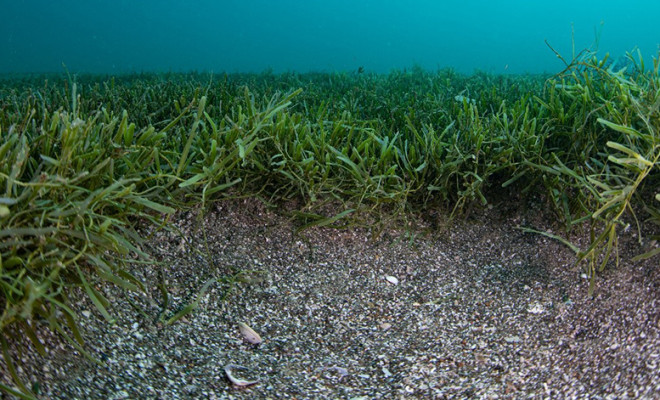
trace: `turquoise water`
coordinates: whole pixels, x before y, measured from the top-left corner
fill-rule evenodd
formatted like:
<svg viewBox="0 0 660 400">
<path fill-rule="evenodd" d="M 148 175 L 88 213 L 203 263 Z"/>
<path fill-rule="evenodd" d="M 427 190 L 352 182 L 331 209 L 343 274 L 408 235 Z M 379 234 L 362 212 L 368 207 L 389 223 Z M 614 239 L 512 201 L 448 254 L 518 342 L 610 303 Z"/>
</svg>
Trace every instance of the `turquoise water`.
<svg viewBox="0 0 660 400">
<path fill-rule="evenodd" d="M 594 45 L 595 30 L 601 30 L 599 56 L 609 52 L 617 57 L 634 48 L 639 48 L 647 60 L 657 55 L 660 41 L 660 0 L 590 1 L 474 0 L 470 1 L 396 0 L 284 0 L 280 1 L 192 0 L 60 0 L 38 1 L 0 0 L 0 72 L 62 72 L 65 68 L 72 72 L 113 73 L 159 71 L 241 72 L 282 71 L 354 71 L 362 66 L 366 71 L 383 72 L 418 65 L 428 69 L 448 67 L 467 73 L 479 70 L 495 73 L 535 73 L 560 71 L 563 64 L 545 44 L 545 39 L 566 57 L 571 59 L 573 30 L 576 50 Z"/>
</svg>

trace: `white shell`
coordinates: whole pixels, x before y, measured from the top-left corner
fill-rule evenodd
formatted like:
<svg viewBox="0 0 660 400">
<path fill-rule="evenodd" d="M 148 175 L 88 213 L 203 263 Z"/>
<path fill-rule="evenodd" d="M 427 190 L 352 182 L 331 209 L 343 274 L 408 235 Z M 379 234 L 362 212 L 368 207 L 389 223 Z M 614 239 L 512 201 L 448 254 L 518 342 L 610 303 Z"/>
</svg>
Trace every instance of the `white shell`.
<svg viewBox="0 0 660 400">
<path fill-rule="evenodd" d="M 385 276 L 385 279 L 390 283 L 394 285 L 396 285 L 400 282 L 399 281 L 396 277 L 388 275 L 389 276 Z"/>
<path fill-rule="evenodd" d="M 256 380 L 249 381 L 237 378 L 233 376 L 232 371 L 236 369 L 244 370 L 248 370 L 248 368 L 234 364 L 227 364 L 224 368 L 225 373 L 228 378 L 232 383 L 234 385 L 240 387 L 245 387 L 255 385 L 260 381 L 258 379 Z"/>
<path fill-rule="evenodd" d="M 246 324 L 242 322 L 238 322 L 239 329 L 240 331 L 246 341 L 252 344 L 256 345 L 262 343 L 262 339 L 259 334 Z"/>
</svg>

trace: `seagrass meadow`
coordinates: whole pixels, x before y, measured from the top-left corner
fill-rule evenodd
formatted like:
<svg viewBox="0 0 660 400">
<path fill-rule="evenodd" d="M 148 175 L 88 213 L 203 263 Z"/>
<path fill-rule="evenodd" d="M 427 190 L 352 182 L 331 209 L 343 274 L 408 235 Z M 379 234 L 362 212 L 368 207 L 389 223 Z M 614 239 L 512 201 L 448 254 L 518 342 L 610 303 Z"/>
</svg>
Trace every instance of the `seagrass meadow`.
<svg viewBox="0 0 660 400">
<path fill-rule="evenodd" d="M 143 226 L 167 230 L 175 212 L 195 209 L 202 214 L 211 205 L 226 198 L 258 198 L 269 207 L 295 203 L 297 207 L 283 211 L 295 221 L 299 231 L 315 226 L 339 229 L 350 226 L 385 226 L 439 209 L 451 219 L 461 219 L 496 196 L 543 194 L 544 204 L 563 225 L 565 236 L 522 228 L 561 241 L 576 251 L 576 263 L 591 280 L 590 293 L 601 271 L 618 265 L 617 245 L 621 235 L 635 234 L 640 248 L 633 261 L 658 257 L 660 213 L 660 81 L 658 57 L 649 65 L 632 55 L 630 68 L 614 71 L 606 59 L 584 58 L 571 61 L 558 76 L 461 74 L 449 69 L 432 72 L 418 68 L 384 74 L 356 73 L 168 74 L 141 74 L 116 76 L 20 75 L 0 77 L 0 345 L 12 383 L 0 382 L 1 390 L 21 398 L 34 398 L 34 389 L 21 380 L 8 350 L 17 337 L 26 336 L 36 351 L 46 356 L 38 331 L 54 330 L 87 357 L 92 358 L 79 331 L 80 316 L 68 305 L 71 288 L 83 290 L 109 325 L 114 321 L 110 302 L 96 287 L 102 281 L 129 291 L 145 291 L 145 285 L 157 285 L 166 300 L 167 288 L 161 283 L 143 282 L 128 271 L 129 264 L 152 269 L 157 264 L 143 248 Z M 182 309 L 160 313 L 159 319 L 166 326 L 195 311 L 195 301 Z M 590 245 L 581 249 L 565 239 L 573 230 L 583 230 L 590 238 Z"/>
</svg>

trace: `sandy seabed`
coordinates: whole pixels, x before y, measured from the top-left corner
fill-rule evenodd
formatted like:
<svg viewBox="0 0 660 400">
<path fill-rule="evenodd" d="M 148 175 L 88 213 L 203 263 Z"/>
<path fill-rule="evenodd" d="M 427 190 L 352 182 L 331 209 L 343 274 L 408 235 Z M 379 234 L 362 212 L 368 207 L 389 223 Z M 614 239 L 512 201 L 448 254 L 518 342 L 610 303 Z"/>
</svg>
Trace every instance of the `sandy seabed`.
<svg viewBox="0 0 660 400">
<path fill-rule="evenodd" d="M 217 204 L 202 220 L 194 213 L 176 215 L 178 232 L 157 232 L 145 248 L 162 264 L 158 266 L 135 266 L 134 273 L 147 284 L 148 293 L 125 293 L 112 286 L 99 287 L 112 303 L 117 323 L 109 326 L 82 292 L 72 296 L 89 352 L 106 363 L 101 367 L 86 360 L 64 341 L 42 329 L 41 338 L 49 352 L 45 360 L 30 348 L 17 357 L 22 360 L 21 375 L 45 399 L 172 399 L 185 398 L 272 399 L 344 398 L 348 399 L 449 398 L 593 398 L 660 398 L 660 273 L 655 259 L 637 263 L 626 262 L 638 250 L 634 235 L 620 243 L 622 264 L 605 271 L 598 280 L 594 298 L 587 296 L 587 282 L 574 267 L 575 253 L 558 241 L 515 228 L 557 229 L 540 206 L 510 211 L 505 204 L 478 211 L 468 218 L 439 229 L 431 214 L 417 223 L 414 229 L 386 228 L 375 240 L 368 229 L 313 228 L 296 235 L 293 223 L 281 214 L 269 210 L 256 200 L 233 200 Z M 211 279 L 240 273 L 229 292 L 229 282 L 213 282 L 201 296 L 198 309 L 168 327 L 161 320 L 197 298 L 200 288 Z M 247 368 L 233 370 L 237 378 L 260 381 L 248 387 L 237 387 L 227 379 L 225 368 L 229 363 Z M 249 325 L 263 340 L 257 346 L 246 341 L 239 329 L 239 321 Z M 167 313 L 162 314 L 163 298 L 156 286 L 162 276 L 167 282 L 169 301 Z M 6 367 L 0 358 L 1 381 L 8 382 Z M 578 237 L 572 239 L 583 247 L 587 244 Z"/>
</svg>

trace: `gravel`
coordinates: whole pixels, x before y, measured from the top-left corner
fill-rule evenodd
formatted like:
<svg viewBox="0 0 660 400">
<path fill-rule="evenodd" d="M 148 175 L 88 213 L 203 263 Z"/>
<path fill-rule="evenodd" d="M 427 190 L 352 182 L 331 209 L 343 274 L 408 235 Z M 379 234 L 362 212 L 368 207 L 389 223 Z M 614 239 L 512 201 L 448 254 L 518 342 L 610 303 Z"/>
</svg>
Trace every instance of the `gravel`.
<svg viewBox="0 0 660 400">
<path fill-rule="evenodd" d="M 145 248 L 162 264 L 153 267 L 135 266 L 134 273 L 148 285 L 148 293 L 124 293 L 111 285 L 97 287 L 111 300 L 117 323 L 109 326 L 83 293 L 71 294 L 90 353 L 105 362 L 102 367 L 90 362 L 64 341 L 44 329 L 38 329 L 49 355 L 43 360 L 30 346 L 19 355 L 17 345 L 11 351 L 22 363 L 20 375 L 45 398 L 55 399 L 316 398 L 374 399 L 421 398 L 594 398 L 660 398 L 660 273 L 653 259 L 642 263 L 627 263 L 635 248 L 634 235 L 620 243 L 622 264 L 607 269 L 597 281 L 594 298 L 587 296 L 588 281 L 573 266 L 576 255 L 558 241 L 516 229 L 519 225 L 552 230 L 552 217 L 537 206 L 513 211 L 502 205 L 474 212 L 468 219 L 444 225 L 439 217 L 430 214 L 408 229 L 387 228 L 375 238 L 368 229 L 313 228 L 296 235 L 294 223 L 255 200 L 236 200 L 221 203 L 201 219 L 195 212 L 176 217 L 179 232 L 157 232 Z M 169 326 L 163 323 L 177 311 L 198 299 L 198 308 Z M 163 298 L 156 287 L 161 275 L 168 281 L 169 305 L 163 313 Z M 254 345 L 241 333 L 239 322 L 256 331 L 262 342 Z M 235 379 L 260 382 L 243 387 L 231 383 L 224 368 L 228 365 Z M 8 383 L 7 367 L 0 358 L 1 382 Z M 213 279 L 205 292 L 199 294 L 204 284 Z"/>
</svg>

